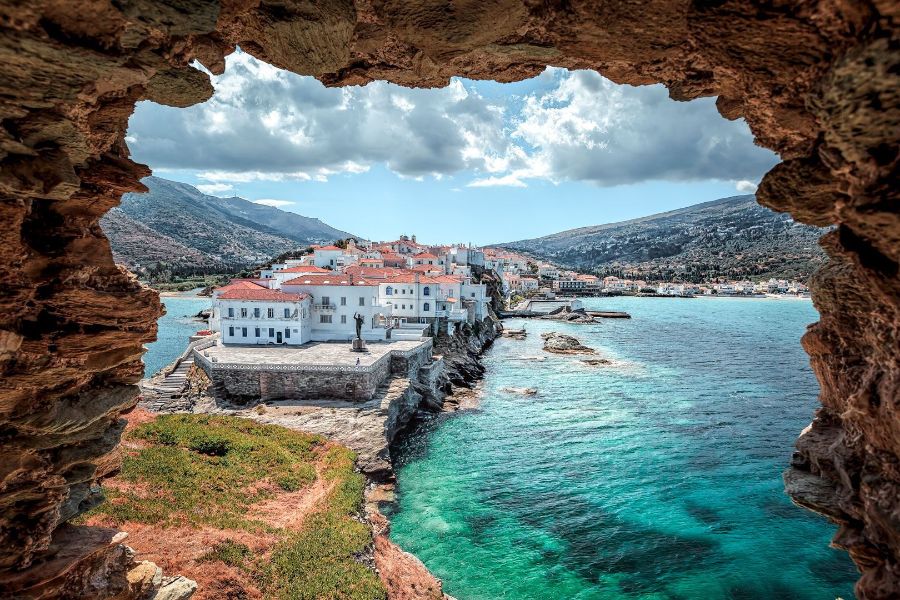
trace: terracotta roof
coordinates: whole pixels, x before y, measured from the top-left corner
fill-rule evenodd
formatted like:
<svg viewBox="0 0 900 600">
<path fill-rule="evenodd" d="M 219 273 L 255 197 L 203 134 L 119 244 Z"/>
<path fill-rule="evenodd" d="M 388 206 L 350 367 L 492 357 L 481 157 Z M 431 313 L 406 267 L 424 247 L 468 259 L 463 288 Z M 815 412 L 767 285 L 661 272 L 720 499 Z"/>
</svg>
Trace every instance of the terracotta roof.
<svg viewBox="0 0 900 600">
<path fill-rule="evenodd" d="M 336 273 L 328 275 L 303 275 L 284 282 L 281 286 L 371 286 L 378 285 L 378 283 L 343 273 Z"/>
<path fill-rule="evenodd" d="M 254 300 L 265 301 L 288 302 L 297 302 L 309 296 L 307 294 L 299 293 L 287 293 L 277 290 L 271 290 L 266 288 L 250 289 L 236 287 L 231 289 L 228 289 L 219 295 L 219 299 L 234 300 Z"/>
<path fill-rule="evenodd" d="M 338 247 L 333 245 L 328 245 L 330 246 L 323 246 L 316 248 L 316 250 L 331 251 L 339 251 L 344 250 Z"/>
<path fill-rule="evenodd" d="M 358 265 L 352 265 L 345 268 L 343 272 L 348 275 L 371 279 L 382 279 L 402 273 L 403 270 L 393 267 L 366 267 Z"/>
<path fill-rule="evenodd" d="M 306 273 L 311 274 L 326 273 L 330 273 L 333 271 L 319 267 L 311 265 L 301 265 L 281 270 L 277 272 L 290 273 Z"/>
<path fill-rule="evenodd" d="M 439 259 L 439 257 L 434 255 L 427 252 L 423 253 L 422 253 L 414 255 L 415 260 L 416 259 Z"/>
<path fill-rule="evenodd" d="M 247 289 L 251 290 L 262 289 L 268 289 L 267 287 L 257 283 L 255 281 L 244 279 L 234 279 L 224 286 L 214 289 L 214 292 L 221 294 L 227 291 L 238 289 Z"/>
<path fill-rule="evenodd" d="M 457 277 L 448 275 L 433 276 L 423 275 L 410 271 L 406 271 L 402 273 L 385 279 L 384 282 L 389 283 L 415 283 L 418 276 L 418 283 L 425 284 L 456 283 L 460 283 L 461 279 Z"/>
</svg>

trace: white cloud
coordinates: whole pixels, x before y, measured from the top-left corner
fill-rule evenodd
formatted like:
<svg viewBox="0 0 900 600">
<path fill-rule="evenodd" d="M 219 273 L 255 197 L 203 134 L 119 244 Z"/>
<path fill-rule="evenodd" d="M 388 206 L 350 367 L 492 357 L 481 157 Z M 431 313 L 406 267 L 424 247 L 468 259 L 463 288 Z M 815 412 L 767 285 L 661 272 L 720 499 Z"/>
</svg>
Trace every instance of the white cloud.
<svg viewBox="0 0 900 600">
<path fill-rule="evenodd" d="M 501 177 L 495 176 L 474 180 L 466 184 L 466 187 L 497 187 L 501 186 L 508 187 L 516 187 L 523 188 L 527 186 L 521 178 L 522 174 L 509 174 Z"/>
<path fill-rule="evenodd" d="M 757 189 L 758 185 L 748 180 L 741 180 L 736 182 L 735 186 L 737 191 L 745 193 L 755 193 Z"/>
<path fill-rule="evenodd" d="M 233 189 L 233 185 L 222 183 L 213 183 L 209 184 L 199 184 L 195 186 L 198 190 L 205 194 L 214 195 L 229 191 Z"/>
<path fill-rule="evenodd" d="M 279 208 L 286 206 L 295 204 L 295 202 L 291 201 L 275 199 L 258 199 L 252 201 L 257 204 L 269 206 Z"/>
<path fill-rule="evenodd" d="M 504 185 L 524 188 L 530 179 L 589 181 L 601 185 L 617 185 L 649 180 L 687 181 L 700 180 L 755 181 L 777 161 L 772 153 L 754 146 L 746 123 L 720 118 L 710 97 L 687 103 L 672 102 L 662 86 L 633 87 L 616 85 L 593 72 L 549 69 L 534 82 L 536 91 L 523 97 L 482 97 L 476 84 L 455 79 L 443 89 L 408 89 L 378 81 L 363 87 L 327 88 L 314 79 L 284 72 L 239 51 L 228 57 L 225 74 L 212 77 L 216 93 L 208 102 L 182 110 L 141 102 L 130 122 L 129 143 L 136 160 L 150 164 L 155 169 L 186 169 L 199 172 L 210 185 L 285 180 L 325 181 L 336 175 L 360 173 L 381 164 L 404 178 L 417 179 L 470 172 L 472 187 Z"/>
</svg>

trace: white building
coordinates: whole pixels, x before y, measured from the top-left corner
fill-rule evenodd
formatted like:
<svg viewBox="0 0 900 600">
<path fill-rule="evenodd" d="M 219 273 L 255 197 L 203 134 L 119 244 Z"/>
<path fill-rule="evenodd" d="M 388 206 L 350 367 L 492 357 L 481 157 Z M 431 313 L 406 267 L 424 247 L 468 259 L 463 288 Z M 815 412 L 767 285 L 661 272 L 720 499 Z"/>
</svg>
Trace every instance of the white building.
<svg viewBox="0 0 900 600">
<path fill-rule="evenodd" d="M 367 340 L 385 339 L 387 331 L 391 324 L 392 306 L 380 304 L 378 300 L 378 283 L 339 273 L 325 275 L 302 275 L 284 282 L 281 289 L 285 292 L 309 295 L 312 299 L 311 328 L 310 339 L 314 341 L 325 341 L 348 340 L 355 338 L 355 314 L 363 316 L 362 337 Z"/>
<path fill-rule="evenodd" d="M 545 263 L 538 265 L 538 274 L 540 277 L 544 277 L 552 279 L 555 279 L 559 277 L 559 272 L 558 268 L 550 264 Z"/>
<path fill-rule="evenodd" d="M 311 297 L 305 294 L 290 293 L 269 289 L 250 282 L 237 282 L 214 292 L 213 311 L 210 321 L 210 328 L 221 333 L 222 342 L 226 344 L 276 344 L 299 345 L 310 341 Z"/>
<path fill-rule="evenodd" d="M 314 265 L 321 268 L 327 268 L 334 269 L 338 268 L 339 263 L 342 259 L 344 250 L 336 246 L 331 245 L 315 248 L 314 251 Z"/>
</svg>

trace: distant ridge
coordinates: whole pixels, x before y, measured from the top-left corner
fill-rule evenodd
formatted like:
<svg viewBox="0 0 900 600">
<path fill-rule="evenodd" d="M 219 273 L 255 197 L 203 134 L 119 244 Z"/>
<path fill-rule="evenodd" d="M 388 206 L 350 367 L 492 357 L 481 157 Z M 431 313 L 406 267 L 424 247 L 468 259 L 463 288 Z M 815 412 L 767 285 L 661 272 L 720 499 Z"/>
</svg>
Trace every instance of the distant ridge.
<svg viewBox="0 0 900 600">
<path fill-rule="evenodd" d="M 233 272 L 256 265 L 282 253 L 318 243 L 326 243 L 352 236 L 315 219 L 252 202 L 239 197 L 221 198 L 204 194 L 190 185 L 152 176 L 141 180 L 150 190 L 146 193 L 130 193 L 123 195 L 121 205 L 111 210 L 100 222 L 110 240 L 115 260 L 135 269 L 154 268 L 162 263 L 176 270 L 198 272 Z"/>
<path fill-rule="evenodd" d="M 796 223 L 788 215 L 774 212 L 759 205 L 752 194 L 724 198 L 670 211 L 621 222 L 577 228 L 538 238 L 498 244 L 496 246 L 522 252 L 572 269 L 603 274 L 631 274 L 639 277 L 665 280 L 680 279 L 699 282 L 718 277 L 737 279 L 752 277 L 777 277 L 805 279 L 824 261 L 824 253 L 817 243 L 824 230 Z"/>
</svg>

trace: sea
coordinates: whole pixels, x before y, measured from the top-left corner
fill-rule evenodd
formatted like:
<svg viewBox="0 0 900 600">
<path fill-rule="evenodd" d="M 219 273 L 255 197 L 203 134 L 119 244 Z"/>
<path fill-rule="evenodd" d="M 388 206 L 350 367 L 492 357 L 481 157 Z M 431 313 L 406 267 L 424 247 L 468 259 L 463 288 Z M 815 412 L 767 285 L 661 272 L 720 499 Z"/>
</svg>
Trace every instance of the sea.
<svg viewBox="0 0 900 600">
<path fill-rule="evenodd" d="M 498 339 L 483 359 L 487 369 L 479 409 L 442 415 L 422 424 L 395 453 L 399 464 L 396 502 L 389 508 L 392 540 L 421 559 L 457 600 L 551 600 L 776 599 L 827 600 L 852 598 L 857 572 L 846 554 L 828 546 L 837 528 L 823 518 L 793 505 L 783 491 L 782 477 L 798 434 L 809 422 L 817 405 L 818 386 L 799 338 L 818 315 L 809 300 L 632 298 L 584 299 L 585 308 L 627 311 L 633 318 L 581 325 L 535 320 L 505 321 L 507 328 L 526 327 L 526 340 Z M 544 353 L 540 333 L 553 331 L 575 336 L 610 364 L 587 365 L 578 357 Z M 523 388 L 535 388 L 536 395 L 523 395 Z"/>
<path fill-rule="evenodd" d="M 177 358 L 185 349 L 189 341 L 189 337 L 196 332 L 206 328 L 206 323 L 196 318 L 197 312 L 211 307 L 211 299 L 207 297 L 198 297 L 193 292 L 182 295 L 161 298 L 166 312 L 158 321 L 158 332 L 156 341 L 147 345 L 147 350 L 143 357 L 145 367 L 144 372 L 144 377 L 150 377 Z"/>
</svg>

